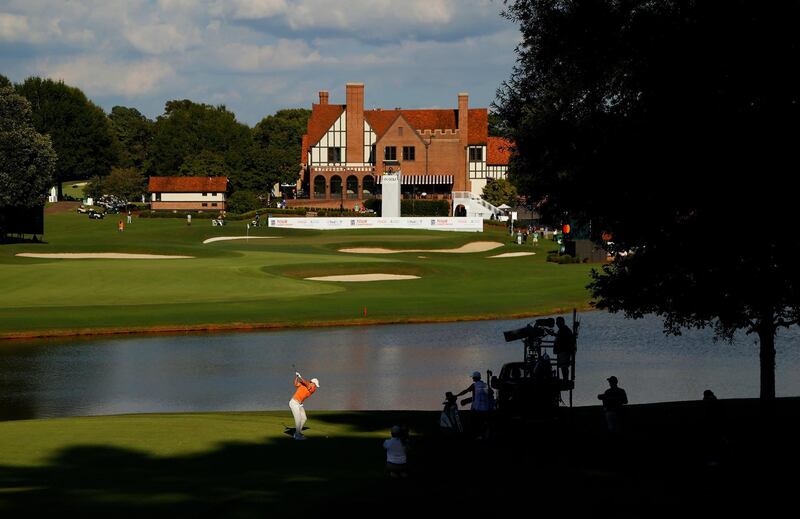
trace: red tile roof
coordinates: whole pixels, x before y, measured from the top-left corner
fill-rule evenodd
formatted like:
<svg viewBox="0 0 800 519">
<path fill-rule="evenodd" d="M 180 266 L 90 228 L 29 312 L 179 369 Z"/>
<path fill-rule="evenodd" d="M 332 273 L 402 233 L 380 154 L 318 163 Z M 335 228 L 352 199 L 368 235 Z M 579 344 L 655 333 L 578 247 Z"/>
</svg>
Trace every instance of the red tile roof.
<svg viewBox="0 0 800 519">
<path fill-rule="evenodd" d="M 508 165 L 514 143 L 506 139 L 498 137 L 488 137 L 487 146 L 487 165 Z"/>
<path fill-rule="evenodd" d="M 217 192 L 227 192 L 228 177 L 149 177 L 148 192 L 156 192 L 163 193 L 167 192 L 184 193 Z"/>
<path fill-rule="evenodd" d="M 307 131 L 304 137 L 302 152 L 301 163 L 306 163 L 307 159 L 307 154 L 310 147 L 316 145 L 319 141 L 345 110 L 345 105 L 325 104 L 312 104 L 312 112 L 307 124 Z"/>
<path fill-rule="evenodd" d="M 364 110 L 364 117 L 379 139 L 394 121 L 401 113 L 416 130 L 455 130 L 458 126 L 458 109 L 418 109 L 414 110 Z M 313 104 L 311 116 L 308 121 L 307 132 L 303 139 L 301 163 L 306 164 L 309 148 L 316 145 L 345 109 L 345 105 L 327 105 Z M 488 110 L 485 108 L 469 109 L 468 122 L 469 127 L 468 144 L 473 145 L 487 144 L 488 132 Z"/>
</svg>

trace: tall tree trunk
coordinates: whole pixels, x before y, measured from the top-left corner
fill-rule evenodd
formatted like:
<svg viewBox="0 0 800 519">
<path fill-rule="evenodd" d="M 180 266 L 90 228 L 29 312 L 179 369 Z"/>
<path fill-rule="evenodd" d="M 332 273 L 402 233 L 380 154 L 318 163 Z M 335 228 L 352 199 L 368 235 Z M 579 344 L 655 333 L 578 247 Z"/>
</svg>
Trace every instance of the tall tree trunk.
<svg viewBox="0 0 800 519">
<path fill-rule="evenodd" d="M 757 329 L 760 343 L 760 398 L 763 403 L 771 402 L 775 401 L 775 340 L 776 328 L 771 319 L 761 321 Z"/>
</svg>

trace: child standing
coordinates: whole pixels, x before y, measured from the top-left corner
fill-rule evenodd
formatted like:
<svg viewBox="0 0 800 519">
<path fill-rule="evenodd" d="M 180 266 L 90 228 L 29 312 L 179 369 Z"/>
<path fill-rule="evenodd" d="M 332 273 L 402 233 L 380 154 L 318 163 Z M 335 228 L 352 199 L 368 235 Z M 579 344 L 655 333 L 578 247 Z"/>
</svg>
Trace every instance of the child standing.
<svg viewBox="0 0 800 519">
<path fill-rule="evenodd" d="M 383 445 L 387 455 L 387 460 L 386 467 L 387 471 L 391 477 L 407 477 L 406 463 L 407 465 L 406 445 L 403 430 L 400 426 L 396 425 L 391 428 L 391 438 L 384 441 Z"/>
</svg>

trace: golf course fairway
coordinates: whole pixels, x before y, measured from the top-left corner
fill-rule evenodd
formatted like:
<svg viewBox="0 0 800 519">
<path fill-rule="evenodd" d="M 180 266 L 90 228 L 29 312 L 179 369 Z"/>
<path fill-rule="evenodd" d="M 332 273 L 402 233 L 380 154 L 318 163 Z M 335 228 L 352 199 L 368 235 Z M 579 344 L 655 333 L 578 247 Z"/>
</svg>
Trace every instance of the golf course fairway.
<svg viewBox="0 0 800 519">
<path fill-rule="evenodd" d="M 213 227 L 210 222 L 196 218 L 190 227 L 182 218 L 136 218 L 119 233 L 114 216 L 90 221 L 85 215 L 67 212 L 46 215 L 44 242 L 7 243 L 0 246 L 0 338 L 103 333 L 231 329 L 513 318 L 586 308 L 590 299 L 586 287 L 592 265 L 546 263 L 547 253 L 558 245 L 544 240 L 535 247 L 512 243 L 505 228 L 487 225 L 483 233 L 389 230 L 302 231 L 261 227 L 247 230 L 245 222 L 233 221 L 223 227 Z M 401 280 L 346 283 L 305 279 L 335 276 L 362 276 L 376 273 L 405 277 Z M 351 254 L 339 250 L 379 248 L 410 251 L 390 254 Z M 490 251 L 478 246 L 479 252 L 452 253 L 452 248 L 468 252 L 473 242 L 495 242 Z M 490 256 L 524 251 L 538 254 L 495 260 Z M 106 257 L 57 258 L 50 254 L 101 254 Z M 207 241 L 214 238 L 248 236 L 277 239 L 243 239 Z M 126 254 L 159 255 L 161 259 L 119 257 Z M 45 257 L 24 257 L 17 254 L 37 254 Z"/>
</svg>

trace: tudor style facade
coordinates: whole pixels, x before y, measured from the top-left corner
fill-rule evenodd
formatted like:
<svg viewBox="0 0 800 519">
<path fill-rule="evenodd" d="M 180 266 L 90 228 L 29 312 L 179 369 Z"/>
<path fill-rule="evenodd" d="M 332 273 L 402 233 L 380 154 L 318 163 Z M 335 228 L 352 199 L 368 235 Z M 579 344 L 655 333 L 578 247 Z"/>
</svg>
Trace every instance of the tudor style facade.
<svg viewBox="0 0 800 519">
<path fill-rule="evenodd" d="M 469 108 L 469 94 L 458 93 L 457 109 L 381 110 L 364 110 L 364 84 L 349 82 L 346 86 L 346 104 L 329 104 L 328 91 L 319 92 L 319 103 L 312 104 L 312 112 L 302 144 L 302 188 L 308 195 L 308 201 L 295 200 L 293 205 L 338 206 L 353 207 L 356 203 L 379 194 L 382 173 L 390 171 L 402 171 L 402 191 L 404 197 L 449 198 L 453 191 L 471 191 L 479 196 L 488 179 L 505 178 L 509 155 L 509 143 L 503 139 L 488 136 L 488 112 L 486 108 Z"/>
</svg>

